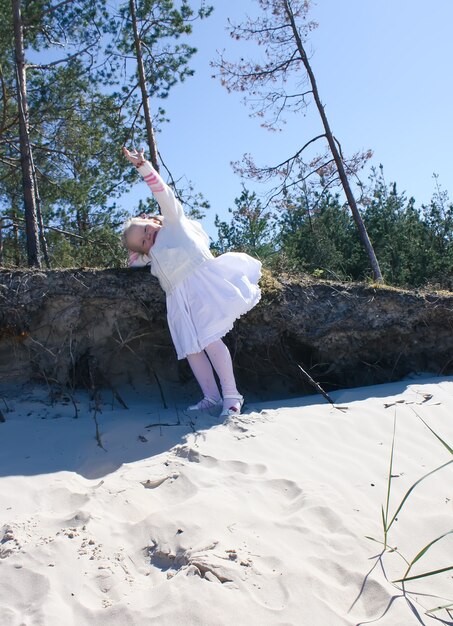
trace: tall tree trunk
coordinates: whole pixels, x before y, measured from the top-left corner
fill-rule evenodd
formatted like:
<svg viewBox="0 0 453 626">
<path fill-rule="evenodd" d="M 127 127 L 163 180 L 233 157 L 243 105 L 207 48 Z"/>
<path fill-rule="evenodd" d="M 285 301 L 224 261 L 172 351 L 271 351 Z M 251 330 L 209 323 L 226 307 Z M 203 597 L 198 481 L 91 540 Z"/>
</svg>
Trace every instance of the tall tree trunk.
<svg viewBox="0 0 453 626">
<path fill-rule="evenodd" d="M 4 219 L 0 218 L 0 266 L 3 266 L 4 259 L 3 252 L 3 220 Z"/>
<path fill-rule="evenodd" d="M 285 8 L 297 46 L 298 52 L 308 74 L 313 94 L 323 125 L 329 146 L 338 171 L 339 177 L 354 219 L 359 232 L 359 236 L 364 246 L 369 257 L 373 273 L 374 280 L 381 283 L 383 280 L 378 261 L 353 194 L 344 168 L 343 161 L 332 133 L 326 116 L 325 111 L 320 99 L 315 78 L 307 57 L 294 17 L 289 0 L 284 0 L 284 4 Z"/>
<path fill-rule="evenodd" d="M 12 240 L 13 247 L 14 265 L 18 267 L 21 263 L 20 253 L 19 236 L 19 229 L 17 223 L 18 212 L 17 205 L 15 197 L 12 198 L 11 213 L 11 217 L 13 221 L 12 234 L 13 232 L 13 242 Z"/>
<path fill-rule="evenodd" d="M 15 45 L 16 67 L 16 76 L 19 120 L 19 137 L 22 173 L 26 228 L 28 266 L 40 267 L 40 248 L 38 230 L 36 202 L 36 198 L 28 130 L 28 108 L 26 88 L 25 54 L 24 50 L 23 27 L 21 12 L 20 0 L 12 0 L 13 22 Z"/>
<path fill-rule="evenodd" d="M 138 30 L 136 11 L 135 0 L 130 0 L 130 12 L 133 26 L 135 50 L 136 50 L 137 65 L 143 105 L 150 155 L 151 162 L 154 168 L 159 172 L 158 155 L 149 104 L 149 97 L 147 92 L 147 88 L 140 37 Z"/>
<path fill-rule="evenodd" d="M 32 170 L 35 193 L 36 207 L 37 217 L 39 232 L 39 240 L 42 247 L 42 250 L 45 262 L 47 268 L 50 269 L 51 266 L 48 251 L 48 247 L 44 227 L 42 214 L 41 201 L 38 184 L 37 180 L 36 169 L 33 158 L 33 154 L 31 151 L 30 153 Z"/>
</svg>

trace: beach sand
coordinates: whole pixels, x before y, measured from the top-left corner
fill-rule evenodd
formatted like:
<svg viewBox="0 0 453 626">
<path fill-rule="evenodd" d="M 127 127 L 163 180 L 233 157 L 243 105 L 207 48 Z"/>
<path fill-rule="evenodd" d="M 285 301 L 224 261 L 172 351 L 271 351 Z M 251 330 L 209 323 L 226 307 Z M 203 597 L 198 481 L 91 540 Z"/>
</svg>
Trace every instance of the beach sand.
<svg viewBox="0 0 453 626">
<path fill-rule="evenodd" d="M 208 416 L 191 417 L 183 410 L 184 398 L 177 398 L 167 410 L 144 389 L 122 388 L 119 393 L 129 408 L 122 407 L 109 391 L 102 392 L 97 407 L 100 448 L 95 436 L 94 405 L 84 391 L 52 399 L 45 387 L 2 388 L 0 406 L 6 421 L 0 423 L 0 626 L 140 626 L 144 625 L 329 626 L 369 624 L 403 626 L 453 622 L 453 612 L 446 609 L 427 615 L 427 610 L 453 602 L 453 570 L 404 583 L 392 583 L 403 576 L 410 562 L 425 545 L 453 528 L 453 463 L 424 479 L 413 491 L 388 532 L 388 544 L 398 551 L 383 553 L 381 508 L 386 502 L 390 456 L 395 415 L 396 430 L 389 513 L 390 518 L 411 484 L 453 457 L 420 418 L 452 447 L 453 443 L 453 377 L 431 378 L 427 376 L 384 385 L 333 392 L 335 409 L 319 395 L 247 405 L 244 415 L 223 422 Z M 452 533 L 437 542 L 412 567 L 409 576 L 453 566 L 453 537 Z"/>
</svg>

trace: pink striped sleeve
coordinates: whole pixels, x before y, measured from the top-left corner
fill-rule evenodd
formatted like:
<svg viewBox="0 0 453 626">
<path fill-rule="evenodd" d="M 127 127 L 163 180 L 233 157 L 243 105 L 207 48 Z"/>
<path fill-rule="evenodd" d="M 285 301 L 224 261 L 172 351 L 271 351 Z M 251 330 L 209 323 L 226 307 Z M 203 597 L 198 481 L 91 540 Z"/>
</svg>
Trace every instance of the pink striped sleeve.
<svg viewBox="0 0 453 626">
<path fill-rule="evenodd" d="M 137 169 L 153 193 L 160 207 L 162 213 L 164 217 L 170 220 L 180 220 L 184 214 L 182 206 L 175 196 L 172 189 L 167 185 L 148 161 L 144 161 L 146 162 Z"/>
<path fill-rule="evenodd" d="M 153 193 L 160 192 L 164 191 L 164 183 L 163 181 L 157 172 L 153 170 L 152 172 L 144 176 L 144 180 L 149 186 Z"/>
</svg>

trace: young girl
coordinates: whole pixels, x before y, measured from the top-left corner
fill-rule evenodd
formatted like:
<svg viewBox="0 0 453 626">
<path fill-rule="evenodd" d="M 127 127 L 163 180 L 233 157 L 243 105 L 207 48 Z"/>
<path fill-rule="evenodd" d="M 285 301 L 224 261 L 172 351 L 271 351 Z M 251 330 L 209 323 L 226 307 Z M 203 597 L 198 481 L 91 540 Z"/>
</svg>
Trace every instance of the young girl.
<svg viewBox="0 0 453 626">
<path fill-rule="evenodd" d="M 186 217 L 181 205 L 170 188 L 144 157 L 144 151 L 122 149 L 124 155 L 138 170 L 150 188 L 160 207 L 162 215 L 146 219 L 133 217 L 126 223 L 122 238 L 130 253 L 130 266 L 150 265 L 152 274 L 157 277 L 166 294 L 167 318 L 172 339 L 179 359 L 187 358 L 194 375 L 205 396 L 196 404 L 188 409 L 210 411 L 222 408 L 220 417 L 240 414 L 244 399 L 237 389 L 234 376 L 231 356 L 227 347 L 221 339 L 233 326 L 235 320 L 256 305 L 261 295 L 258 281 L 261 275 L 261 263 L 244 253 L 229 252 L 215 258 L 209 250 L 209 238 L 199 223 Z M 218 376 L 222 392 L 221 396 L 214 376 L 213 367 Z"/>
</svg>

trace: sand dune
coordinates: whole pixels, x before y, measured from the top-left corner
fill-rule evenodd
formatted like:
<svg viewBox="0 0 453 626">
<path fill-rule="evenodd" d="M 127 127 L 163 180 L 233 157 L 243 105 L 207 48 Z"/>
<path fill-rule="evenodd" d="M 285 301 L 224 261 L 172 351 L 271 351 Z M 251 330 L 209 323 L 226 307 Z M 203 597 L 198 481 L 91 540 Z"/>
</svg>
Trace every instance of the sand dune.
<svg viewBox="0 0 453 626">
<path fill-rule="evenodd" d="M 382 553 L 382 545 L 365 537 L 383 541 L 381 507 L 386 501 L 389 462 L 395 414 L 396 430 L 390 510 L 391 515 L 410 486 L 423 475 L 453 458 L 420 418 L 451 446 L 453 441 L 453 378 L 424 378 L 333 393 L 338 410 L 317 396 L 249 405 L 243 415 L 223 423 L 207 417 L 190 418 L 182 409 L 184 399 L 167 411 L 150 401 L 146 391 L 120 390 L 130 409 L 113 404 L 106 391 L 97 417 L 103 449 L 96 443 L 92 407 L 87 396 L 77 392 L 78 420 L 71 399 L 63 397 L 50 406 L 45 388 L 3 389 L 0 400 L 6 421 L 0 424 L 0 625 L 5 626 L 118 626 L 141 625 L 328 626 L 372 624 L 395 626 L 452 622 L 453 612 L 446 609 L 427 615 L 426 610 L 453 602 L 453 570 L 404 583 L 391 583 L 403 576 L 409 562 L 429 542 L 452 529 L 453 463 L 428 477 L 415 488 L 389 531 L 388 543 L 398 551 Z M 453 566 L 453 534 L 438 540 L 412 568 L 410 575 Z"/>
</svg>

